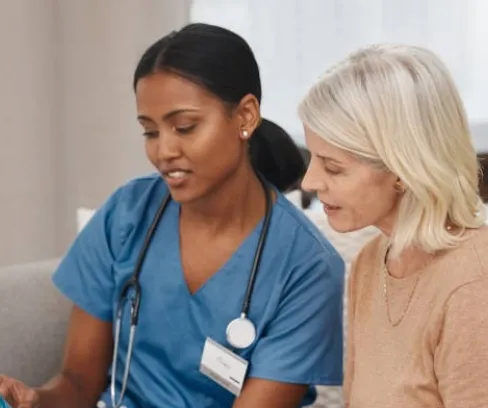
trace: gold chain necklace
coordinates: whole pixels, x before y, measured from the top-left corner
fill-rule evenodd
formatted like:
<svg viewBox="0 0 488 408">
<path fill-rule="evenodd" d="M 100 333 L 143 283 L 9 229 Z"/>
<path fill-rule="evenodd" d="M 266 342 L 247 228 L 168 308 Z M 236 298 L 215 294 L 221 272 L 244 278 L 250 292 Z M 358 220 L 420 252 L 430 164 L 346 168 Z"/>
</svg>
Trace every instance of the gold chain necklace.
<svg viewBox="0 0 488 408">
<path fill-rule="evenodd" d="M 400 318 L 395 321 L 392 320 L 389 304 L 387 283 L 388 273 L 386 262 L 387 262 L 387 257 L 390 249 L 390 245 L 386 245 L 386 248 L 383 259 L 382 266 L 384 281 L 383 290 L 384 288 L 384 298 L 386 306 L 387 316 L 390 323 L 393 327 L 397 326 L 401 323 L 410 307 L 411 302 L 416 289 L 422 274 L 420 272 L 416 279 L 413 287 L 409 295 L 407 303 L 404 308 L 400 317 Z"/>
<path fill-rule="evenodd" d="M 387 257 L 390 249 L 390 245 L 388 242 L 385 246 L 385 250 L 382 263 L 382 266 L 384 282 L 383 288 L 388 320 L 393 327 L 397 326 L 401 323 L 410 307 L 413 297 L 421 277 L 423 273 L 426 268 L 427 264 L 422 267 L 420 272 L 417 277 L 408 299 L 407 303 L 404 308 L 400 318 L 395 321 L 392 320 L 391 315 L 388 298 L 387 279 L 389 274 L 387 268 Z M 450 223 L 446 227 L 447 231 L 452 231 L 454 227 Z M 435 255 L 430 258 L 428 263 L 434 259 Z"/>
</svg>

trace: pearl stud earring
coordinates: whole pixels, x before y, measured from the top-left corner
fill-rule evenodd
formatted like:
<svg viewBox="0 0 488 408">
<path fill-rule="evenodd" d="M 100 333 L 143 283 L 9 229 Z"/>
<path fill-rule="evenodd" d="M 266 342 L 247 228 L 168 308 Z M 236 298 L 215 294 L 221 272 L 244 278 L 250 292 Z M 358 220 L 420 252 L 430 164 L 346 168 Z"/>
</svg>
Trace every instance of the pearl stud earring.
<svg viewBox="0 0 488 408">
<path fill-rule="evenodd" d="M 249 134 L 247 130 L 243 130 L 242 134 L 244 138 L 248 138 Z"/>
</svg>

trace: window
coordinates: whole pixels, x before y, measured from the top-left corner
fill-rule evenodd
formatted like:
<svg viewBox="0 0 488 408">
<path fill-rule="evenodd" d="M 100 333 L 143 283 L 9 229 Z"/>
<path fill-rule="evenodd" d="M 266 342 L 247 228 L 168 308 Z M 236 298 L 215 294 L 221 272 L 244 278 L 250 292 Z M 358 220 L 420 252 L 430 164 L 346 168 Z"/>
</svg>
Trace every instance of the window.
<svg viewBox="0 0 488 408">
<path fill-rule="evenodd" d="M 296 106 L 307 89 L 322 72 L 352 51 L 362 46 L 377 42 L 402 42 L 426 46 L 438 53 L 448 65 L 461 92 L 471 120 L 478 125 L 488 121 L 488 104 L 484 103 L 488 89 L 488 48 L 484 42 L 488 35 L 488 2 L 484 0 L 384 0 L 217 0 L 193 0 L 190 20 L 217 24 L 236 31 L 248 41 L 256 54 L 261 70 L 263 89 L 263 115 L 277 122 L 290 132 L 299 142 L 303 142 L 303 131 L 296 114 Z M 480 149 L 488 151 L 488 136 L 482 125 L 483 133 L 476 132 L 476 143 Z"/>
</svg>

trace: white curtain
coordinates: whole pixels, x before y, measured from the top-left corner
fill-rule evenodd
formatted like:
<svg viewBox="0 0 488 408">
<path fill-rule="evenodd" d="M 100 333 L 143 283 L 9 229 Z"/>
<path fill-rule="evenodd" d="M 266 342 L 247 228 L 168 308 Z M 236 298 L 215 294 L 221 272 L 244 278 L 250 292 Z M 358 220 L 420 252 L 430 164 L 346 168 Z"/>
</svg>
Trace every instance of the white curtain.
<svg viewBox="0 0 488 408">
<path fill-rule="evenodd" d="M 380 42 L 400 42 L 426 46 L 438 53 L 448 65 L 460 89 L 472 121 L 477 122 L 488 119 L 488 104 L 484 102 L 488 89 L 488 0 L 482 0 L 241 0 L 192 0 L 191 21 L 202 21 L 221 25 L 234 30 L 247 39 L 254 50 L 261 68 L 264 94 L 263 107 L 264 115 L 284 126 L 299 142 L 303 142 L 302 129 L 296 115 L 296 106 L 306 90 L 322 72 L 352 51 L 368 44 Z M 480 146 L 484 142 L 488 150 L 488 143 L 479 139 L 475 142 Z"/>
</svg>

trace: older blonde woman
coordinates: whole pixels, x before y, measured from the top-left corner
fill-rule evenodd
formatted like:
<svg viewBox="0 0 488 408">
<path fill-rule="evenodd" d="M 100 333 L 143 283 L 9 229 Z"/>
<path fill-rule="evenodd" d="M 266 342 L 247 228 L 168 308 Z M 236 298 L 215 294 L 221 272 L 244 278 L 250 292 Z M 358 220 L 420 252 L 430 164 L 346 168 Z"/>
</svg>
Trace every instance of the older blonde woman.
<svg viewBox="0 0 488 408">
<path fill-rule="evenodd" d="M 478 194 L 478 163 L 469 132 L 465 111 L 452 79 L 442 62 L 430 51 L 417 47 L 379 45 L 358 51 L 329 71 L 313 86 L 300 105 L 299 114 L 304 124 L 307 144 L 313 157 L 302 185 L 305 189 L 317 192 L 332 228 L 343 233 L 374 225 L 383 233 L 364 247 L 352 266 L 350 284 L 348 354 L 345 384 L 346 405 L 351 408 L 473 408 L 488 407 L 488 229 L 484 225 L 484 208 Z"/>
</svg>

